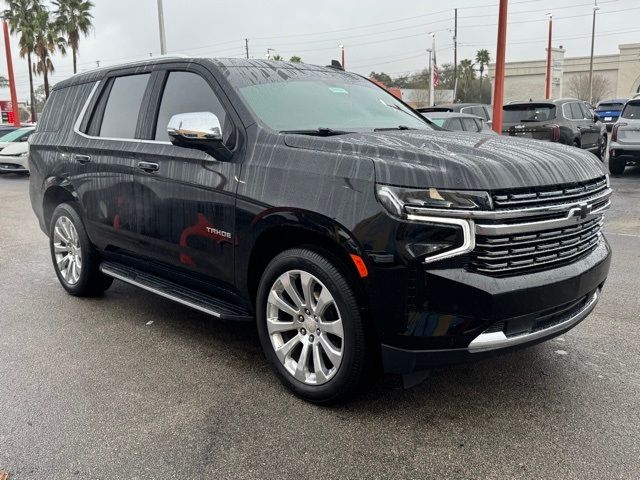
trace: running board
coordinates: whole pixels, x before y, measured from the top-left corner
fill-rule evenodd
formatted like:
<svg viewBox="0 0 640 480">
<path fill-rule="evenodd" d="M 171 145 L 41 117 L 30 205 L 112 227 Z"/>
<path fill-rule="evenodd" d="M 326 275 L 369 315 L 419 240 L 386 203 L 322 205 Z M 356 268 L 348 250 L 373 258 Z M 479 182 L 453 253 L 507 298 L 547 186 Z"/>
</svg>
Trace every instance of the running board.
<svg viewBox="0 0 640 480">
<path fill-rule="evenodd" d="M 146 273 L 136 269 L 113 262 L 106 261 L 101 263 L 99 270 L 106 275 L 122 281 L 181 304 L 223 320 L 242 321 L 253 321 L 253 316 L 245 310 L 237 306 L 195 290 L 184 287 L 158 276 Z"/>
</svg>

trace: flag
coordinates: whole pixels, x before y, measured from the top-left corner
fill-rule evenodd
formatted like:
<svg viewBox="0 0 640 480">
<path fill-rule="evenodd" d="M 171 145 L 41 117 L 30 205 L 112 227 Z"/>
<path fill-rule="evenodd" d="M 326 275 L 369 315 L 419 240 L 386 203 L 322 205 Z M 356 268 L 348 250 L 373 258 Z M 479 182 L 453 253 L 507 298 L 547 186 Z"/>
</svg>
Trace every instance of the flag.
<svg viewBox="0 0 640 480">
<path fill-rule="evenodd" d="M 440 84 L 439 74 L 437 66 L 435 50 L 434 49 L 433 56 L 433 67 L 432 65 L 433 70 L 434 84 L 434 88 L 439 86 Z"/>
</svg>

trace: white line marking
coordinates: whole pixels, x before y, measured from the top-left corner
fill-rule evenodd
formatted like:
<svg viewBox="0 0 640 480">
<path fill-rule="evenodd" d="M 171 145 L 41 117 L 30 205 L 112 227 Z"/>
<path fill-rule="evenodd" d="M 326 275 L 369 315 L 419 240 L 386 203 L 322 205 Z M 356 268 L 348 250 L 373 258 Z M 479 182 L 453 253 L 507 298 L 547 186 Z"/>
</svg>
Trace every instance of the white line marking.
<svg viewBox="0 0 640 480">
<path fill-rule="evenodd" d="M 617 233 L 609 232 L 605 231 L 605 235 L 624 236 L 639 238 L 640 238 L 640 235 L 632 234 L 621 233 Z"/>
</svg>

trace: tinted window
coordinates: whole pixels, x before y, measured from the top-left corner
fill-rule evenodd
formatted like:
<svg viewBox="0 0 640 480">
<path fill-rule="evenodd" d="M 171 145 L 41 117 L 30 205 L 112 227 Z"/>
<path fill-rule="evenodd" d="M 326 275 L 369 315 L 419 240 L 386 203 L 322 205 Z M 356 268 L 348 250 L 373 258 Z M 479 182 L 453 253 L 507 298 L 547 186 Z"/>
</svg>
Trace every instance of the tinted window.
<svg viewBox="0 0 640 480">
<path fill-rule="evenodd" d="M 460 119 L 456 118 L 452 118 L 447 120 L 444 126 L 447 130 L 456 131 L 462 131 L 463 129 Z"/>
<path fill-rule="evenodd" d="M 139 113 L 142 101 L 147 84 L 151 74 L 142 74 L 115 78 L 106 104 L 100 130 L 99 136 L 113 138 L 135 138 L 135 132 Z"/>
<path fill-rule="evenodd" d="M 225 127 L 226 115 L 224 110 L 210 86 L 202 77 L 197 74 L 189 72 L 171 72 L 166 83 L 160 107 L 156 127 L 155 140 L 170 141 L 167 132 L 167 128 L 170 118 L 174 115 L 183 113 L 208 112 L 215 114 L 223 127 L 223 132 L 230 133 L 231 129 Z"/>
<path fill-rule="evenodd" d="M 622 118 L 631 119 L 640 119 L 640 102 L 629 102 L 625 107 L 622 113 Z"/>
<path fill-rule="evenodd" d="M 583 104 L 579 104 L 580 108 L 582 112 L 582 118 L 585 119 L 592 120 L 593 118 L 593 116 L 589 109 Z"/>
<path fill-rule="evenodd" d="M 579 104 L 577 103 L 572 103 L 570 104 L 569 105 L 571 114 L 570 118 L 576 120 L 583 119 L 583 115 Z"/>
<path fill-rule="evenodd" d="M 461 118 L 460 120 L 462 121 L 463 127 L 465 131 L 473 132 L 477 132 L 480 130 L 479 125 L 479 121 L 476 121 L 476 119 L 470 118 Z"/>
<path fill-rule="evenodd" d="M 548 121 L 556 118 L 556 109 L 555 105 L 549 104 L 513 104 L 511 105 L 506 105 L 503 109 L 503 119 L 504 123 L 534 122 Z"/>
</svg>

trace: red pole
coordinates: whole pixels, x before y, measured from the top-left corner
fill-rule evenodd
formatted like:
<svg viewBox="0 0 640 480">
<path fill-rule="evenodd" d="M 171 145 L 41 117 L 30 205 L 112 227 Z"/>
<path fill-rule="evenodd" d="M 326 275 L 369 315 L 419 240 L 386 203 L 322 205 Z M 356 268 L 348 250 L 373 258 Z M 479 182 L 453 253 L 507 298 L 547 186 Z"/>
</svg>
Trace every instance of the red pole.
<svg viewBox="0 0 640 480">
<path fill-rule="evenodd" d="M 19 109 L 15 85 L 15 81 L 12 62 L 10 44 L 10 40 L 8 26 L 6 20 L 2 20 L 7 63 L 11 99 L 14 118 L 14 126 L 19 127 L 21 126 Z"/>
<path fill-rule="evenodd" d="M 494 87 L 494 99 L 492 127 L 494 131 L 501 135 L 502 132 L 503 105 L 504 99 L 504 87 L 505 65 L 506 41 L 508 5 L 508 0 L 500 0 L 498 29 L 495 78 Z"/>
<path fill-rule="evenodd" d="M 549 15 L 549 23 L 547 55 L 546 74 L 546 81 L 545 98 L 550 100 L 551 94 L 551 60 L 552 38 L 552 15 Z"/>
</svg>

